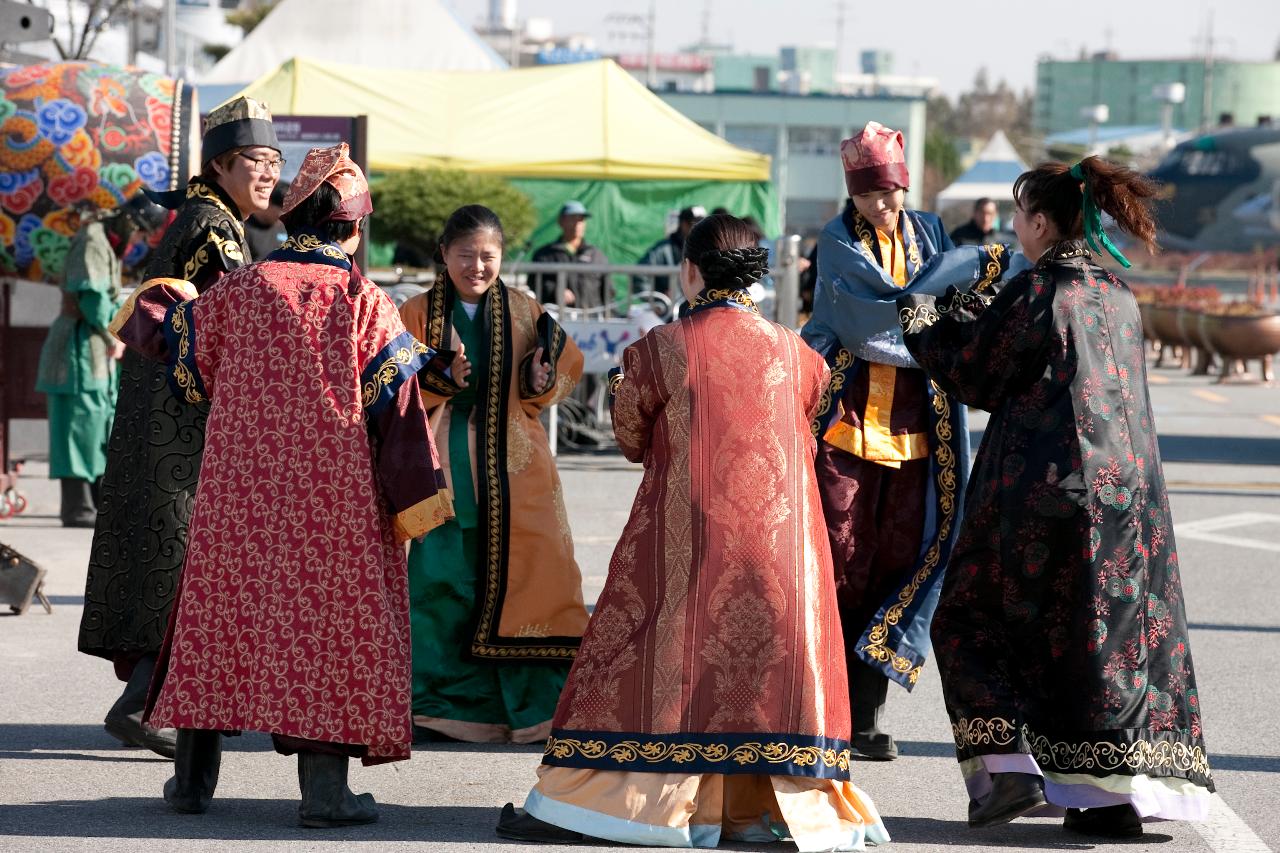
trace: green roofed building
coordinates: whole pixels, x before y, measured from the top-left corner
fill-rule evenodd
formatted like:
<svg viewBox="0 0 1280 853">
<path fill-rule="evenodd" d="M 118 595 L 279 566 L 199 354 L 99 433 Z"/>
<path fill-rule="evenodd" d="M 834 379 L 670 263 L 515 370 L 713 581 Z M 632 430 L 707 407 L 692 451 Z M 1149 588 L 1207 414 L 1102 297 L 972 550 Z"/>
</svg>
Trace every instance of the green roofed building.
<svg viewBox="0 0 1280 853">
<path fill-rule="evenodd" d="M 1153 94 L 1156 87 L 1181 82 L 1185 87 L 1185 101 L 1172 107 L 1171 126 L 1189 129 L 1217 126 L 1222 115 L 1230 115 L 1236 126 L 1250 127 L 1271 116 L 1280 121 L 1280 61 L 1246 61 L 1216 60 L 1208 67 L 1202 57 L 1161 60 L 1120 60 L 1109 54 L 1099 54 L 1093 58 L 1070 61 L 1043 59 L 1038 63 L 1033 119 L 1036 130 L 1047 135 L 1078 129 L 1089 122 L 1080 114 L 1085 107 L 1102 104 L 1109 106 L 1109 124 L 1126 126 L 1160 126 L 1164 104 Z"/>
</svg>

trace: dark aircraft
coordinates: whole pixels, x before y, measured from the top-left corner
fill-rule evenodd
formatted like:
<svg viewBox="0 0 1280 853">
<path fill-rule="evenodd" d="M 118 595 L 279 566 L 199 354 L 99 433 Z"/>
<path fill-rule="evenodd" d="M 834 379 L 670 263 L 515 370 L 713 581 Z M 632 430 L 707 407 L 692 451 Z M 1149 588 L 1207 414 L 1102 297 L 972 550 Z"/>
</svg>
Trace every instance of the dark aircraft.
<svg viewBox="0 0 1280 853">
<path fill-rule="evenodd" d="M 1225 129 L 1177 145 L 1150 175 L 1164 184 L 1159 218 L 1162 231 L 1159 242 L 1167 248 L 1180 251 L 1243 252 L 1280 248 L 1280 128 Z"/>
</svg>

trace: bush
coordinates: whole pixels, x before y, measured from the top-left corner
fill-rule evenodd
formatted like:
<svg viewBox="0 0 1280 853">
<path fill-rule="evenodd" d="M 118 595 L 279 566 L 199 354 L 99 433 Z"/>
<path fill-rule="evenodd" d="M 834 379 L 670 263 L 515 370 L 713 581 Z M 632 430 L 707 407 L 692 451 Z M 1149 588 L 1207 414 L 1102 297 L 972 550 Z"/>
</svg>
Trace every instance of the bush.
<svg viewBox="0 0 1280 853">
<path fill-rule="evenodd" d="M 537 220 L 536 210 L 528 197 L 501 178 L 489 175 L 474 175 L 458 170 L 425 169 L 388 174 L 371 187 L 373 202 L 372 236 L 377 240 L 393 239 L 429 258 L 434 255 L 437 240 L 449 215 L 457 208 L 467 204 L 481 204 L 493 210 L 503 222 L 508 246 L 522 245 L 532 232 Z"/>
</svg>

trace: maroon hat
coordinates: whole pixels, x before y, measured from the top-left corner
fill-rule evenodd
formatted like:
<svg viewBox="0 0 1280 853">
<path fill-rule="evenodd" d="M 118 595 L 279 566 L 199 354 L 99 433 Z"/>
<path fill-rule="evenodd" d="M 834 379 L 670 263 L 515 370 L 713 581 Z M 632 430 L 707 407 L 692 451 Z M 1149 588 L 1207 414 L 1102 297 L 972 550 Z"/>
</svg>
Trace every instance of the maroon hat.
<svg viewBox="0 0 1280 853">
<path fill-rule="evenodd" d="M 843 141 L 840 149 L 848 193 L 854 195 L 875 191 L 885 191 L 910 187 L 910 176 L 906 165 L 902 133 L 874 121 L 868 122 L 860 134 Z"/>
</svg>

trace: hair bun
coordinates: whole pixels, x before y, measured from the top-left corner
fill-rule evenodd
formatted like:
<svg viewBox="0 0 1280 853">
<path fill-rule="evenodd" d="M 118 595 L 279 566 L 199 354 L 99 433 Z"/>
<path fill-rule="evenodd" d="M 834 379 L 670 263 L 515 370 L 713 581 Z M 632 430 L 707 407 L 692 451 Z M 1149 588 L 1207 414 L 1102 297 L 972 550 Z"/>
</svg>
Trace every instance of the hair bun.
<svg viewBox="0 0 1280 853">
<path fill-rule="evenodd" d="M 695 262 L 708 286 L 715 288 L 745 289 L 762 278 L 768 271 L 768 250 L 758 247 L 746 247 L 728 250 L 711 250 L 703 253 Z"/>
</svg>

